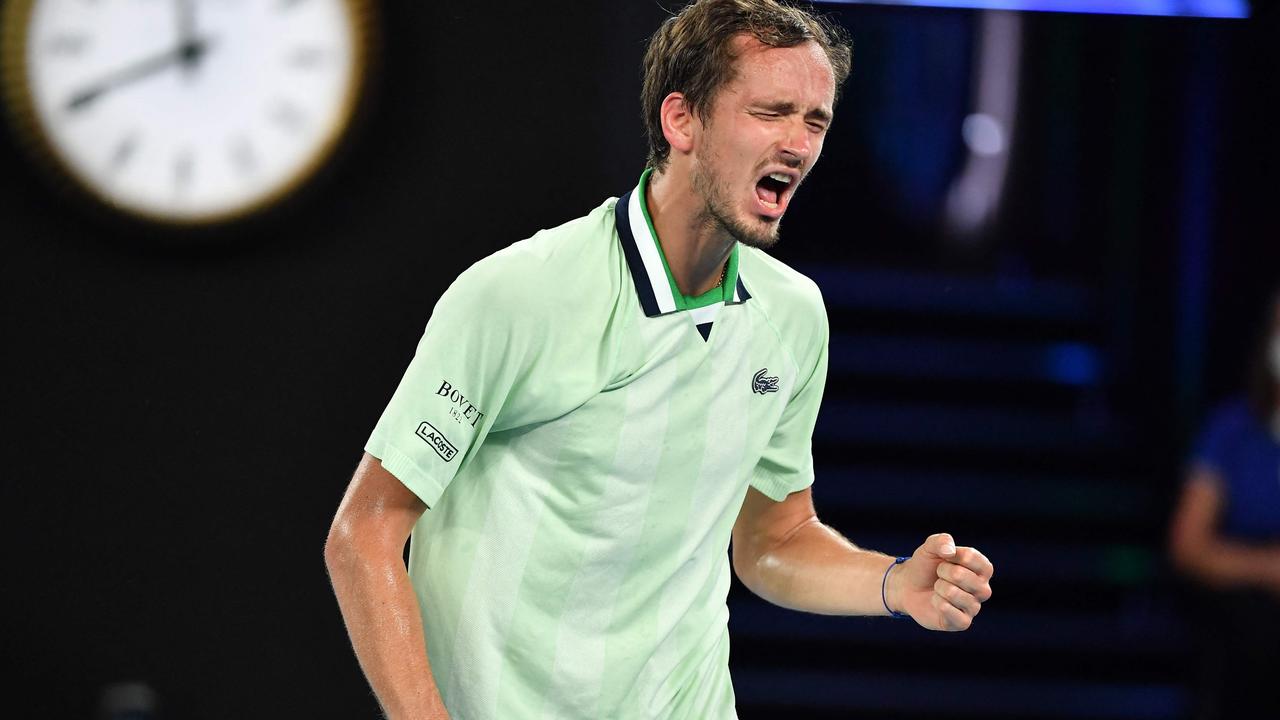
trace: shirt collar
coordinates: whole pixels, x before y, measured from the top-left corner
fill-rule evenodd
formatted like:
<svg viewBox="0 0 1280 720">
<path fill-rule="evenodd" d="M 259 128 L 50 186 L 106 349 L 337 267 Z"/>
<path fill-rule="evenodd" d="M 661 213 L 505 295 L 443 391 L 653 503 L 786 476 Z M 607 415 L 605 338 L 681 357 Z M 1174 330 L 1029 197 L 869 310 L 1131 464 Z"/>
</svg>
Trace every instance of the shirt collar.
<svg viewBox="0 0 1280 720">
<path fill-rule="evenodd" d="M 723 283 L 712 291 L 699 297 L 684 296 L 679 290 L 672 276 L 645 202 L 647 184 L 653 169 L 647 167 L 635 188 L 619 198 L 615 206 L 616 228 L 640 303 L 647 317 L 652 317 L 719 304 L 740 304 L 751 298 L 739 274 L 739 246 L 735 243 L 729 257 Z"/>
</svg>

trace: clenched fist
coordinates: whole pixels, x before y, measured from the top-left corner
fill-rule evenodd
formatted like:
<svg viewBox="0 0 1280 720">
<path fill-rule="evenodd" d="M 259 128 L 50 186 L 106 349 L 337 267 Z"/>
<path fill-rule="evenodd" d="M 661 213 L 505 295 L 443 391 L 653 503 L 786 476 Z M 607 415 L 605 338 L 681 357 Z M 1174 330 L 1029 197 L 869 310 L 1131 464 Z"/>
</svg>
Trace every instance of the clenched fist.
<svg viewBox="0 0 1280 720">
<path fill-rule="evenodd" d="M 971 547 L 957 547 L 951 535 L 940 533 L 928 537 L 905 562 L 890 569 L 886 581 L 886 603 L 894 611 L 908 614 L 921 626 L 931 630 L 960 631 L 968 629 L 983 605 L 992 595 L 990 581 L 993 574 L 993 565 L 982 553 Z"/>
</svg>

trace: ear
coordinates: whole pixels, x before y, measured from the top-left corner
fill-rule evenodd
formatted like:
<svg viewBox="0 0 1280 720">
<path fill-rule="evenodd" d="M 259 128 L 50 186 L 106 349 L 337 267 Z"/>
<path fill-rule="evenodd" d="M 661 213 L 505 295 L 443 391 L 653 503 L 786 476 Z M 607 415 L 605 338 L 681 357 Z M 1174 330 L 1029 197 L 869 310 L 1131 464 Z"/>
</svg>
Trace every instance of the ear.
<svg viewBox="0 0 1280 720">
<path fill-rule="evenodd" d="M 673 150 L 686 154 L 692 150 L 694 142 L 694 128 L 696 120 L 683 94 L 678 92 L 674 92 L 667 95 L 662 104 L 660 114 L 662 130 L 665 138 Z"/>
</svg>

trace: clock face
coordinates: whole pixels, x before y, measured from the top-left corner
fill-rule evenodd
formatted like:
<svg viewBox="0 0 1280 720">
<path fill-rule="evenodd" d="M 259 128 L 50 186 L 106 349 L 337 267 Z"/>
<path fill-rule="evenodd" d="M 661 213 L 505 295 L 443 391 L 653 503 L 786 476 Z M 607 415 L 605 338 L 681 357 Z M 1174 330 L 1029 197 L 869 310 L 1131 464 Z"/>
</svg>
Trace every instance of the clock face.
<svg viewBox="0 0 1280 720">
<path fill-rule="evenodd" d="M 25 82 L 30 118 L 60 166 L 93 194 L 119 209 L 149 218 L 186 223 L 208 222 L 241 215 L 285 194 L 317 169 L 349 122 L 363 72 L 365 10 L 364 0 L 27 0 L 23 72 L 17 82 Z"/>
</svg>

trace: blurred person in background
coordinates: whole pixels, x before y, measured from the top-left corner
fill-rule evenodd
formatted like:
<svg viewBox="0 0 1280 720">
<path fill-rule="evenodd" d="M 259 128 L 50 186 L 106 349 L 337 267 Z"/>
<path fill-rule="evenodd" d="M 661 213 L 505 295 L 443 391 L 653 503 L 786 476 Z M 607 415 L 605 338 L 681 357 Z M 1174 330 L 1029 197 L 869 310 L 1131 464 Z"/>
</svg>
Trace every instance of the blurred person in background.
<svg viewBox="0 0 1280 720">
<path fill-rule="evenodd" d="M 1227 402 L 1213 412 L 1196 443 L 1171 527 L 1170 550 L 1174 564 L 1197 587 L 1195 616 L 1200 636 L 1202 662 L 1196 718 L 1280 718 L 1280 694 L 1274 690 L 1275 673 L 1280 665 L 1280 294 L 1273 296 L 1249 366 L 1249 394 Z"/>
</svg>

